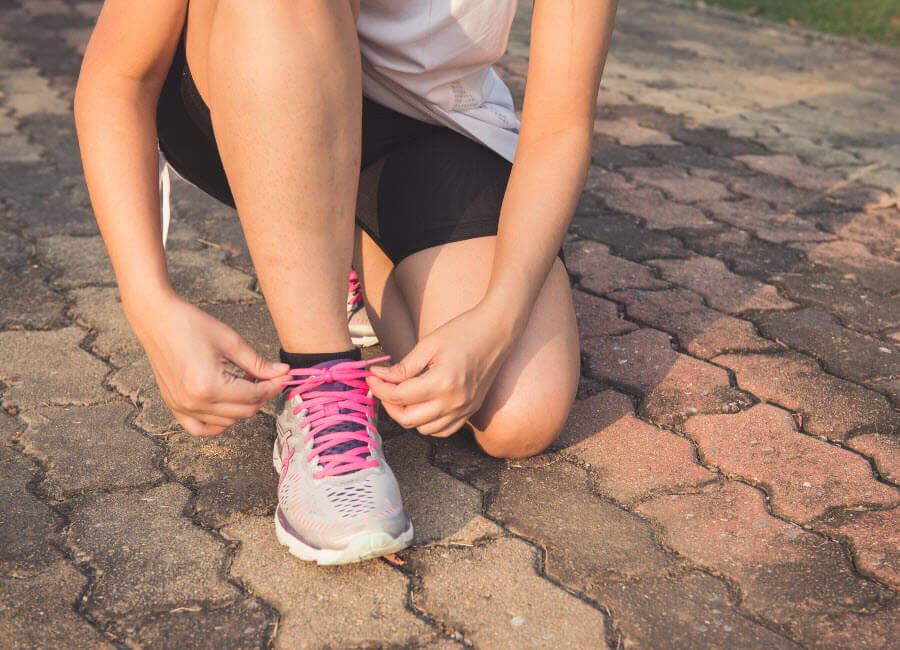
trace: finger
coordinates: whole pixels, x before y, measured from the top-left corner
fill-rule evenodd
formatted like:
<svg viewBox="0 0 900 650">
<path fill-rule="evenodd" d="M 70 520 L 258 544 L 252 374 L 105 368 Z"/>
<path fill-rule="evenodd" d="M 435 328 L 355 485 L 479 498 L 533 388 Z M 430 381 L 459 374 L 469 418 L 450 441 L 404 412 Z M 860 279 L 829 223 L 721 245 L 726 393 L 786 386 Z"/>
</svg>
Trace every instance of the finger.
<svg viewBox="0 0 900 650">
<path fill-rule="evenodd" d="M 224 404 L 262 405 L 266 401 L 280 392 L 283 387 L 281 382 L 291 378 L 287 376 L 281 376 L 263 381 L 256 382 L 242 378 L 238 378 L 223 372 L 223 382 L 216 392 L 215 405 Z"/>
<path fill-rule="evenodd" d="M 253 377 L 260 379 L 272 379 L 286 375 L 290 368 L 289 364 L 272 362 L 262 357 L 236 333 L 224 350 L 226 357 L 232 362 Z"/>
<path fill-rule="evenodd" d="M 435 434 L 443 431 L 460 418 L 458 415 L 454 413 L 442 416 L 416 427 L 416 428 L 421 435 L 434 436 Z"/>
<path fill-rule="evenodd" d="M 205 423 L 192 416 L 182 413 L 173 411 L 178 421 L 189 434 L 196 437 L 206 437 L 218 435 L 224 431 L 227 427 L 223 426 L 217 426 Z"/>
<path fill-rule="evenodd" d="M 406 407 L 402 407 L 396 410 L 397 415 L 392 417 L 402 426 L 407 429 L 417 428 L 421 425 L 425 425 L 445 416 L 445 410 L 442 403 L 436 400 L 432 400 L 420 403 Z"/>
<path fill-rule="evenodd" d="M 426 340 L 422 340 L 399 362 L 389 367 L 377 366 L 372 366 L 368 369 L 378 378 L 384 381 L 396 384 L 418 375 L 426 368 L 433 357 L 432 345 Z"/>
<path fill-rule="evenodd" d="M 431 434 L 432 437 L 441 438 L 446 438 L 458 432 L 466 423 L 466 418 L 460 418 L 441 430 Z"/>
<path fill-rule="evenodd" d="M 399 384 L 395 384 L 383 381 L 376 377 L 368 377 L 370 387 L 374 395 L 383 402 L 387 402 L 401 406 L 408 406 L 431 400 L 439 393 L 438 388 L 441 379 L 428 372 L 426 375 L 411 378 Z"/>
<path fill-rule="evenodd" d="M 218 403 L 193 413 L 198 417 L 204 418 L 208 416 L 211 417 L 217 417 L 235 420 L 242 419 L 247 419 L 253 417 L 258 411 L 263 404 L 246 404 Z"/>
</svg>

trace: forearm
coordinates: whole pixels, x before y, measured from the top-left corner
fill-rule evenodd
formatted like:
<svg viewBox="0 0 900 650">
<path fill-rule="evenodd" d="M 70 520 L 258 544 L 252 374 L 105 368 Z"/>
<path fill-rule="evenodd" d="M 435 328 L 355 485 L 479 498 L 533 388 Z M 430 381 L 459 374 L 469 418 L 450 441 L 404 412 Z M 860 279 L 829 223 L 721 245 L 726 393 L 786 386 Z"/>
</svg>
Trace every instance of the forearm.
<svg viewBox="0 0 900 650">
<path fill-rule="evenodd" d="M 576 125 L 563 130 L 532 136 L 525 134 L 521 137 L 501 210 L 495 254 L 489 287 L 482 305 L 504 316 L 497 322 L 510 337 L 516 337 L 523 331 L 541 288 L 562 244 L 583 187 L 590 159 L 591 133 L 587 126 Z"/>
<path fill-rule="evenodd" d="M 159 212 L 157 140 L 155 122 L 156 97 L 137 81 L 118 80 L 109 82 L 81 80 L 76 94 L 75 120 L 86 180 L 94 213 L 113 265 L 125 308 L 130 320 L 156 299 L 168 296 L 172 291 L 168 276 L 162 240 Z"/>
</svg>

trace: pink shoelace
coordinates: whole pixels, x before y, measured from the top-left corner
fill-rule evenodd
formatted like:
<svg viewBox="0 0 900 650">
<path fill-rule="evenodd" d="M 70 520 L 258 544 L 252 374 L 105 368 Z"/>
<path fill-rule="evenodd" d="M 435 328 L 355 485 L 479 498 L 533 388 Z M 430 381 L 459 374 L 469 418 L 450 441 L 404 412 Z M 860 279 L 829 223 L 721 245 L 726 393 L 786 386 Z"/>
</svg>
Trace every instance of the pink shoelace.
<svg viewBox="0 0 900 650">
<path fill-rule="evenodd" d="M 361 285 L 357 273 L 351 269 L 349 277 L 348 288 L 349 294 L 348 305 L 352 306 L 362 302 Z"/>
<path fill-rule="evenodd" d="M 327 368 L 300 368 L 290 370 L 288 374 L 299 378 L 282 384 L 295 386 L 287 395 L 288 401 L 299 394 L 303 401 L 294 410 L 294 414 L 307 410 L 306 421 L 311 427 L 304 439 L 304 444 L 313 439 L 314 445 L 307 457 L 308 462 L 318 455 L 321 469 L 312 476 L 317 479 L 345 473 L 378 465 L 378 460 L 371 458 L 362 458 L 369 452 L 367 444 L 377 448 L 377 443 L 373 435 L 376 431 L 367 418 L 374 418 L 373 407 L 376 402 L 375 398 L 367 396 L 368 385 L 363 378 L 373 374 L 364 367 L 389 359 L 389 355 L 368 360 L 341 362 Z M 345 452 L 327 454 L 323 452 L 349 441 L 358 441 L 365 444 Z M 352 430 L 322 433 L 327 429 L 339 423 L 352 423 L 360 426 Z M 337 382 L 353 387 L 349 390 L 314 390 L 322 385 Z M 291 449 L 284 459 L 280 484 L 287 472 L 288 464 L 295 450 Z"/>
</svg>

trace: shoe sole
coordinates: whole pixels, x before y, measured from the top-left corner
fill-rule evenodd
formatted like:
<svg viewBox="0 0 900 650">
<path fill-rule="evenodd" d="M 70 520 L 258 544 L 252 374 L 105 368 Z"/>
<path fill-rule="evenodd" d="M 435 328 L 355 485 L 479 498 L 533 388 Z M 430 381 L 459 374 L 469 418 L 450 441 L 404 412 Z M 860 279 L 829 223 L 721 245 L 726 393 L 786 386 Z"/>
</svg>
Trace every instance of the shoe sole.
<svg viewBox="0 0 900 650">
<path fill-rule="evenodd" d="M 385 532 L 372 532 L 362 533 L 351 538 L 347 546 L 342 549 L 318 549 L 308 545 L 284 529 L 280 522 L 276 510 L 275 519 L 276 536 L 279 542 L 286 547 L 291 554 L 305 561 L 314 561 L 320 565 L 336 565 L 357 562 L 386 555 L 397 552 L 407 547 L 412 541 L 414 533 L 412 523 L 397 539 Z"/>
<path fill-rule="evenodd" d="M 351 336 L 351 341 L 354 346 L 361 347 L 370 347 L 378 344 L 379 342 L 377 336 Z"/>
</svg>

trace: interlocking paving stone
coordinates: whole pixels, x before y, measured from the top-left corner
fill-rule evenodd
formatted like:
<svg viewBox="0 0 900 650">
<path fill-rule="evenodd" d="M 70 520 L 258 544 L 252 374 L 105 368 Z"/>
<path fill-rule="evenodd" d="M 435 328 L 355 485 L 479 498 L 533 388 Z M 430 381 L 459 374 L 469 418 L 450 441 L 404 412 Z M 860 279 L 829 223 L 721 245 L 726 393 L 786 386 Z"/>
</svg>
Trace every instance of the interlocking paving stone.
<svg viewBox="0 0 900 650">
<path fill-rule="evenodd" d="M 804 261 L 805 255 L 796 249 L 755 238 L 746 231 L 730 228 L 724 231 L 708 232 L 687 230 L 681 233 L 686 242 L 687 246 L 701 254 L 726 261 L 731 269 L 741 275 L 748 275 L 764 281 L 774 274 L 788 272 L 799 266 Z"/>
<path fill-rule="evenodd" d="M 668 145 L 675 146 L 681 144 L 671 139 L 665 132 L 641 126 L 636 119 L 626 117 L 612 120 L 606 119 L 594 119 L 594 129 L 595 133 L 606 135 L 616 139 L 620 144 L 628 146 L 655 145 Z"/>
<path fill-rule="evenodd" d="M 847 446 L 873 459 L 878 472 L 886 479 L 900 486 L 900 438 L 878 433 L 871 433 L 856 436 L 846 441 Z"/>
<path fill-rule="evenodd" d="M 573 231 L 583 237 L 599 241 L 609 246 L 615 255 L 639 262 L 649 259 L 670 257 L 675 258 L 685 258 L 691 255 L 678 239 L 660 231 L 641 228 L 630 218 L 603 215 L 595 218 L 576 217 L 573 221 Z"/>
<path fill-rule="evenodd" d="M 7 576 L 22 576 L 41 571 L 59 558 L 59 552 L 54 549 L 51 543 L 58 528 L 62 523 L 61 518 L 29 492 L 26 486 L 30 483 L 37 468 L 30 460 L 4 444 L 0 444 L 0 574 Z M 4 413 L 4 421 L 8 418 Z"/>
<path fill-rule="evenodd" d="M 715 222 L 708 219 L 698 207 L 679 203 L 665 198 L 659 190 L 648 188 L 643 188 L 637 190 L 604 196 L 605 203 L 612 209 L 642 218 L 650 229 L 669 230 L 676 228 L 707 228 L 715 226 Z"/>
<path fill-rule="evenodd" d="M 757 335 L 752 323 L 723 314 L 704 306 L 698 295 L 686 289 L 677 288 L 661 291 L 624 290 L 611 292 L 608 296 L 613 300 L 624 303 L 627 317 L 673 334 L 683 349 L 691 355 L 706 359 L 727 351 L 773 351 L 779 349 L 776 344 Z"/>
<path fill-rule="evenodd" d="M 727 223 L 738 228 L 752 231 L 762 240 L 775 243 L 794 242 L 816 242 L 834 239 L 835 235 L 819 230 L 814 222 L 792 213 L 774 209 L 762 200 L 745 198 L 733 201 L 718 201 L 703 203 L 702 208 L 708 211 L 714 220 Z"/>
<path fill-rule="evenodd" d="M 641 185 L 649 185 L 664 190 L 674 201 L 688 203 L 717 200 L 729 197 L 730 193 L 723 184 L 705 178 L 691 175 L 685 168 L 673 165 L 664 165 L 656 167 L 630 167 L 622 169 L 622 173 L 628 176 Z"/>
<path fill-rule="evenodd" d="M 131 405 L 123 400 L 94 406 L 45 408 L 25 411 L 22 416 L 29 425 L 21 437 L 21 443 L 26 451 L 41 460 L 46 468 L 46 475 L 39 488 L 54 499 L 62 499 L 85 491 L 135 486 L 159 480 L 164 476 L 154 465 L 160 449 L 145 436 L 132 429 L 128 423 L 134 411 Z"/>
<path fill-rule="evenodd" d="M 185 250 L 174 250 L 168 253 L 169 271 L 174 287 L 182 297 L 191 302 L 199 302 L 254 301 L 261 297 L 250 289 L 253 281 L 250 276 L 225 264 L 226 253 L 222 250 L 209 248 L 201 251 Z"/>
<path fill-rule="evenodd" d="M 743 484 L 730 481 L 723 484 L 710 486 L 695 494 L 681 495 L 662 495 L 640 505 L 637 510 L 661 525 L 663 542 L 689 560 L 736 581 L 742 593 L 742 608 L 784 627 L 795 637 L 802 636 L 803 627 L 818 616 L 839 612 L 871 612 L 892 598 L 888 590 L 855 574 L 848 559 L 839 545 L 771 516 L 766 510 L 762 492 Z M 814 638 L 798 639 L 809 643 Z"/>
<path fill-rule="evenodd" d="M 70 313 L 78 323 L 96 331 L 96 335 L 91 342 L 91 349 L 105 357 L 110 357 L 115 364 L 119 353 L 140 349 L 140 344 L 125 317 L 118 289 L 110 287 L 87 287 L 70 291 L 69 295 L 75 303 Z"/>
<path fill-rule="evenodd" d="M 712 128 L 701 128 L 699 129 L 683 129 L 672 132 L 672 137 L 684 143 L 696 145 L 719 156 L 729 158 L 733 156 L 752 154 L 761 154 L 766 152 L 766 148 L 760 144 L 744 138 L 736 138 L 728 135 L 726 131 Z"/>
<path fill-rule="evenodd" d="M 877 579 L 896 590 L 900 590 L 900 509 L 894 508 L 889 510 L 871 511 L 844 511 L 832 514 L 818 525 L 825 530 L 844 539 L 848 539 L 851 545 L 856 565 L 863 574 Z"/>
<path fill-rule="evenodd" d="M 265 358 L 274 361 L 279 360 L 279 340 L 270 314 L 263 300 L 257 296 L 252 302 L 236 303 L 225 302 L 214 304 L 202 305 L 203 310 L 231 327 L 259 354 Z"/>
<path fill-rule="evenodd" d="M 33 247 L 30 242 L 12 233 L 0 231 L 0 267 L 13 271 L 25 265 L 33 251 Z"/>
<path fill-rule="evenodd" d="M 795 156 L 780 154 L 776 155 L 738 155 L 735 159 L 760 172 L 781 177 L 799 187 L 811 190 L 825 190 L 843 181 L 843 176 L 834 172 L 821 170 L 803 163 Z"/>
<path fill-rule="evenodd" d="M 590 479 L 597 491 L 621 502 L 630 502 L 641 499 L 658 490 L 695 486 L 713 480 L 717 476 L 699 464 L 690 443 L 679 436 L 646 423 L 635 417 L 631 401 L 627 396 L 611 390 L 607 390 L 575 403 L 566 424 L 554 446 L 562 448 L 562 454 L 588 466 Z"/>
<path fill-rule="evenodd" d="M 482 496 L 477 489 L 453 477 L 428 463 L 429 449 L 427 442 L 417 433 L 408 432 L 385 441 L 385 456 L 398 481 L 405 506 L 414 526 L 416 545 L 438 541 L 453 535 L 481 514 Z"/>
<path fill-rule="evenodd" d="M 53 238 L 54 245 L 58 247 L 73 244 L 65 239 L 69 237 L 84 238 L 97 237 L 99 232 L 95 218 L 89 206 L 87 192 L 79 186 L 71 187 L 63 177 L 59 176 L 50 187 L 55 189 L 50 195 L 27 196 L 12 196 L 9 201 L 8 214 L 13 222 L 19 224 L 27 236 L 35 238 Z M 90 242 L 79 242 L 91 248 L 86 249 L 72 248 L 73 254 L 78 253 L 83 257 L 88 250 L 93 255 L 96 246 Z M 85 264 L 96 263 L 102 259 L 92 257 L 84 261 Z"/>
<path fill-rule="evenodd" d="M 811 250 L 808 257 L 810 261 L 831 271 L 853 279 L 863 287 L 885 294 L 892 294 L 900 291 L 900 263 L 874 255 L 863 245 L 857 242 L 837 241 L 819 245 Z"/>
<path fill-rule="evenodd" d="M 341 647 L 406 645 L 425 640 L 438 634 L 406 608 L 408 578 L 382 561 L 376 560 L 333 567 L 323 567 L 294 558 L 276 541 L 272 516 L 243 518 L 224 528 L 222 532 L 226 537 L 241 542 L 231 568 L 231 575 L 241 580 L 257 595 L 273 605 L 280 613 L 279 631 L 275 645 L 282 648 Z"/>
<path fill-rule="evenodd" d="M 44 151 L 45 159 L 53 165 L 60 175 L 70 175 L 78 177 L 79 184 L 83 182 L 83 168 L 76 134 L 74 116 L 70 114 L 64 115 L 36 114 L 27 117 L 19 122 L 19 130 L 27 135 L 35 142 L 39 143 Z"/>
<path fill-rule="evenodd" d="M 175 433 L 168 441 L 169 450 L 166 463 L 178 479 L 198 491 L 193 505 L 197 517 L 205 524 L 217 528 L 234 519 L 239 513 L 266 514 L 273 512 L 276 502 L 277 475 L 272 464 L 272 449 L 275 427 L 273 419 L 269 415 L 258 414 L 252 418 L 241 421 L 218 436 L 208 437 L 195 437 L 183 432 Z"/>
<path fill-rule="evenodd" d="M 582 338 L 621 334 L 636 329 L 636 325 L 619 317 L 617 305 L 613 302 L 575 289 L 573 293 L 573 300 L 578 324 L 579 334 Z"/>
<path fill-rule="evenodd" d="M 790 274 L 773 277 L 771 281 L 779 287 L 792 300 L 823 309 L 837 316 L 846 325 L 869 332 L 878 332 L 884 329 L 900 325 L 900 301 L 860 287 L 853 281 L 839 275 L 824 273 Z"/>
<path fill-rule="evenodd" d="M 900 262 L 900 250 L 896 243 L 900 235 L 900 219 L 897 219 L 897 210 L 873 210 L 852 213 L 848 217 L 846 213 L 840 213 L 839 218 L 822 219 L 818 222 L 826 229 L 834 233 L 843 239 L 858 242 L 864 245 L 875 254 L 885 258 Z"/>
<path fill-rule="evenodd" d="M 606 136 L 595 136 L 591 157 L 592 164 L 611 170 L 628 165 L 644 164 L 653 161 L 645 147 L 624 146 L 615 144 L 615 140 Z"/>
<path fill-rule="evenodd" d="M 730 475 L 735 475 L 766 490 L 773 512 L 794 522 L 807 522 L 826 513 L 830 508 L 854 506 L 859 504 L 885 506 L 900 503 L 900 490 L 876 481 L 868 462 L 861 456 L 798 432 L 790 413 L 768 404 L 759 404 L 739 414 L 700 416 L 689 419 L 684 426 L 685 433 L 696 442 L 704 461 Z"/>
<path fill-rule="evenodd" d="M 139 493 L 113 493 L 88 496 L 72 504 L 71 521 L 67 541 L 77 559 L 97 568 L 102 574 L 92 591 L 85 608 L 99 618 L 112 621 L 128 613 L 168 610 L 198 604 L 212 608 L 232 602 L 239 593 L 235 587 L 219 577 L 226 563 L 225 545 L 181 516 L 191 494 L 185 487 L 171 483 Z"/>
<path fill-rule="evenodd" d="M 583 342 L 583 348 L 588 355 L 590 372 L 599 380 L 613 382 L 639 392 L 644 396 L 639 411 L 641 415 L 661 424 L 673 425 L 698 412 L 707 413 L 731 412 L 749 405 L 747 397 L 741 392 L 731 387 L 726 370 L 677 352 L 671 348 L 668 336 L 657 330 L 641 329 L 619 337 L 601 337 Z"/>
<path fill-rule="evenodd" d="M 49 566 L 41 573 L 25 579 L 0 576 L 0 627 L 3 631 L 3 645 L 9 648 L 110 648 L 116 647 L 107 641 L 83 619 L 75 613 L 74 608 L 87 579 L 64 561 L 61 560 Z"/>
<path fill-rule="evenodd" d="M 798 637 L 805 639 L 808 646 L 854 648 L 888 648 L 895 644 L 895 640 L 900 637 L 900 599 L 895 598 L 874 613 L 841 612 L 820 614 L 802 619 L 797 622 Z"/>
<path fill-rule="evenodd" d="M 102 284 L 111 285 L 115 283 L 114 273 L 102 239 L 98 236 L 86 237 L 74 237 L 66 235 L 54 235 L 38 241 L 38 256 L 57 270 L 50 281 L 52 285 L 61 288 L 73 288 L 90 284 Z"/>
<path fill-rule="evenodd" d="M 637 187 L 626 179 L 622 174 L 610 171 L 598 165 L 591 165 L 588 170 L 587 176 L 585 182 L 585 191 L 596 194 L 601 198 L 609 194 L 618 192 L 631 191 Z"/>
<path fill-rule="evenodd" d="M 722 261 L 713 258 L 697 256 L 687 260 L 653 260 L 648 263 L 659 269 L 663 278 L 700 294 L 712 308 L 731 314 L 736 314 L 746 310 L 788 309 L 796 305 L 778 294 L 775 287 L 747 279 L 728 270 Z"/>
<path fill-rule="evenodd" d="M 827 371 L 844 378 L 858 381 L 900 373 L 900 346 L 889 344 L 858 333 L 841 326 L 835 317 L 818 310 L 807 308 L 788 312 L 761 312 L 749 316 L 767 337 L 780 340 L 789 347 L 809 354 L 820 360 Z"/>
<path fill-rule="evenodd" d="M 459 633 L 477 647 L 516 648 L 538 645 L 561 647 L 606 647 L 604 614 L 540 577 L 535 571 L 538 553 L 523 541 L 507 537 L 463 548 L 429 547 L 403 553 L 408 568 L 419 577 L 421 584 L 412 594 L 412 603 L 434 620 Z"/>
<path fill-rule="evenodd" d="M 647 267 L 610 254 L 608 246 L 592 241 L 578 241 L 565 245 L 566 265 L 570 272 L 580 276 L 580 285 L 594 293 L 601 294 L 620 288 L 630 287 L 643 288 L 666 288 L 668 284 L 651 276 L 650 271 Z"/>
<path fill-rule="evenodd" d="M 107 400 L 110 395 L 101 385 L 108 368 L 78 346 L 85 337 L 85 332 L 76 326 L 62 329 L 51 331 L 16 331 L 0 332 L 0 377 L 9 387 L 2 401 L 7 406 L 18 406 L 29 408 L 49 404 L 82 404 Z M 48 350 L 54 350 L 54 358 L 49 367 L 45 362 Z"/>
<path fill-rule="evenodd" d="M 664 163 L 686 167 L 694 174 L 717 179 L 739 175 L 747 175 L 752 174 L 745 165 L 729 157 L 712 154 L 703 148 L 696 146 L 669 147 L 663 146 L 648 146 L 643 148 L 654 157 Z"/>
<path fill-rule="evenodd" d="M 152 434 L 159 435 L 170 431 L 178 425 L 173 414 L 163 399 L 155 379 L 150 363 L 143 351 L 135 350 L 116 358 L 117 369 L 110 374 L 107 380 L 110 386 L 130 399 L 139 409 L 134 425 Z"/>
<path fill-rule="evenodd" d="M 799 413 L 802 417 L 802 428 L 809 433 L 841 442 L 854 433 L 873 432 L 890 433 L 900 430 L 900 416 L 882 395 L 829 375 L 822 371 L 813 359 L 799 353 L 789 352 L 775 355 L 731 354 L 716 356 L 712 361 L 735 371 L 738 386 L 762 399 Z"/>
<path fill-rule="evenodd" d="M 175 610 L 145 617 L 117 619 L 114 623 L 118 633 L 141 647 L 180 650 L 186 648 L 233 648 L 242 650 L 268 647 L 268 639 L 274 627 L 272 616 L 255 599 L 245 598 L 233 604 L 209 610 L 199 610 L 189 607 L 181 611 Z"/>
<path fill-rule="evenodd" d="M 0 162 L 0 177 L 4 178 L 7 187 L 15 188 L 16 194 L 12 195 L 4 191 L 4 198 L 9 199 L 15 196 L 36 195 L 46 197 L 59 180 L 57 172 L 43 163 L 6 163 Z M 9 210 L 5 207 L 0 207 L 0 215 L 4 214 Z"/>
<path fill-rule="evenodd" d="M 46 270 L 24 267 L 14 274 L 0 267 L 0 302 L 4 306 L 0 315 L 0 328 L 50 328 L 64 326 L 67 322 L 65 315 L 66 302 L 63 296 L 51 290 L 44 282 Z"/>
<path fill-rule="evenodd" d="M 774 176 L 754 176 L 738 177 L 731 180 L 728 184 L 729 189 L 736 193 L 767 202 L 777 209 L 784 210 L 790 210 L 802 204 L 812 198 L 813 194 L 811 191 L 798 188 Z"/>
</svg>

